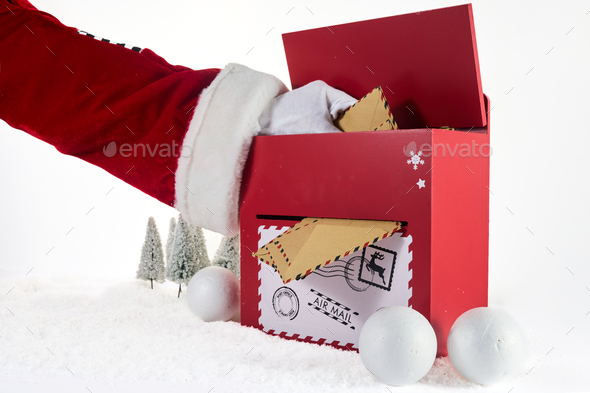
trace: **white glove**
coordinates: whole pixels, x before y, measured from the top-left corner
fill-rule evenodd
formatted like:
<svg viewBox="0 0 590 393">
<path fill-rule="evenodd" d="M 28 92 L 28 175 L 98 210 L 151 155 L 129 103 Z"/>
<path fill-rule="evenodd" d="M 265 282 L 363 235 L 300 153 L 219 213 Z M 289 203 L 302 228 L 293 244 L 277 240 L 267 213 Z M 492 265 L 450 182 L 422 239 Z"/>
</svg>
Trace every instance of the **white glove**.
<svg viewBox="0 0 590 393">
<path fill-rule="evenodd" d="M 268 105 L 258 119 L 260 130 L 259 135 L 274 135 L 341 132 L 333 124 L 333 120 L 337 119 L 339 115 L 358 100 L 341 91 L 331 87 L 324 82 L 317 80 L 302 87 L 275 97 Z"/>
</svg>

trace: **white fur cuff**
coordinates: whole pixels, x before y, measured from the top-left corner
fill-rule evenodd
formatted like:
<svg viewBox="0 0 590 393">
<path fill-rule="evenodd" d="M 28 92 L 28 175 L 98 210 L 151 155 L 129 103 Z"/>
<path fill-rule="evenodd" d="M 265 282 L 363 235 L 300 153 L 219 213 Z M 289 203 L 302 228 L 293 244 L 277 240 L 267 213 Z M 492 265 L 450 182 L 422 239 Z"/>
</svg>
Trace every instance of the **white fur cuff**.
<svg viewBox="0 0 590 393">
<path fill-rule="evenodd" d="M 274 76 L 256 71 L 238 64 L 229 64 L 222 70 L 209 87 L 202 92 L 182 145 L 182 152 L 193 152 L 188 156 L 179 158 L 175 185 L 176 207 L 190 224 L 218 232 L 226 236 L 235 236 L 239 231 L 238 203 L 242 172 L 248 155 L 252 138 L 259 131 L 258 118 L 267 105 L 274 97 L 287 91 L 283 83 Z"/>
</svg>

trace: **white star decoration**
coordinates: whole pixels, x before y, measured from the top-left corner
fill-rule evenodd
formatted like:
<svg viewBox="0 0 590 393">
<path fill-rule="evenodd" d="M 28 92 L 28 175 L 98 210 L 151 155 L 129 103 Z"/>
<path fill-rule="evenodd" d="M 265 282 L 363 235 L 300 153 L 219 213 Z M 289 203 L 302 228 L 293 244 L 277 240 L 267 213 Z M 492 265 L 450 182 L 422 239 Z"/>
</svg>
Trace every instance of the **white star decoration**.
<svg viewBox="0 0 590 393">
<path fill-rule="evenodd" d="M 419 179 L 420 180 L 416 183 L 419 187 L 419 189 L 420 189 L 424 187 L 425 187 L 425 180 Z"/>
</svg>

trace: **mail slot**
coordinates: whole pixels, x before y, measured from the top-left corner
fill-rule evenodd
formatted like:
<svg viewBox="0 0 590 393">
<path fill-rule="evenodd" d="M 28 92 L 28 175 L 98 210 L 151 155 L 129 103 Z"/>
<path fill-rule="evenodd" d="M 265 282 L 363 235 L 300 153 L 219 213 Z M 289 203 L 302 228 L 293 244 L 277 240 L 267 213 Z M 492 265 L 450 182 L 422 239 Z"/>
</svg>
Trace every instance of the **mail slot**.
<svg viewBox="0 0 590 393">
<path fill-rule="evenodd" d="M 420 312 L 431 322 L 438 338 L 438 355 L 446 355 L 446 337 L 455 319 L 466 310 L 487 305 L 488 277 L 489 165 L 489 102 L 481 88 L 471 4 L 287 34 L 283 36 L 293 88 L 318 79 L 359 98 L 377 86 L 382 86 L 400 130 L 345 133 L 261 136 L 254 139 L 243 177 L 240 200 L 241 266 L 241 323 L 284 338 L 329 345 L 343 349 L 358 350 L 358 336 L 365 320 L 379 308 L 394 305 L 409 306 Z M 273 268 L 251 256 L 257 249 L 307 217 L 403 222 L 402 228 L 393 234 L 315 270 L 301 279 L 285 283 Z M 438 57 L 442 46 L 447 56 Z"/>
</svg>

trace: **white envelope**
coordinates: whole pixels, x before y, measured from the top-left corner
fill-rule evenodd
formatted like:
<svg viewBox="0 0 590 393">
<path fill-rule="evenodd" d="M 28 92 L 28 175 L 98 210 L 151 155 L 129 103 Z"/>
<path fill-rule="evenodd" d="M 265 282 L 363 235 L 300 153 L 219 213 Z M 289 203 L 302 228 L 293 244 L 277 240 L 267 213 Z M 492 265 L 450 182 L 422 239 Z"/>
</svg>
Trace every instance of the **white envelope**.
<svg viewBox="0 0 590 393">
<path fill-rule="evenodd" d="M 413 236 L 403 237 L 401 232 L 389 237 L 315 271 L 303 280 L 294 281 L 284 284 L 277 272 L 269 265 L 259 262 L 260 268 L 259 274 L 261 299 L 259 305 L 261 313 L 259 321 L 263 331 L 277 335 L 282 334 L 292 338 L 307 339 L 306 341 L 334 344 L 358 350 L 358 340 L 361 328 L 367 319 L 380 308 L 388 306 L 408 306 L 412 293 L 410 282 L 412 275 L 409 265 L 412 260 L 412 253 L 409 249 Z M 290 227 L 277 228 L 260 226 L 259 231 L 259 248 Z"/>
</svg>

